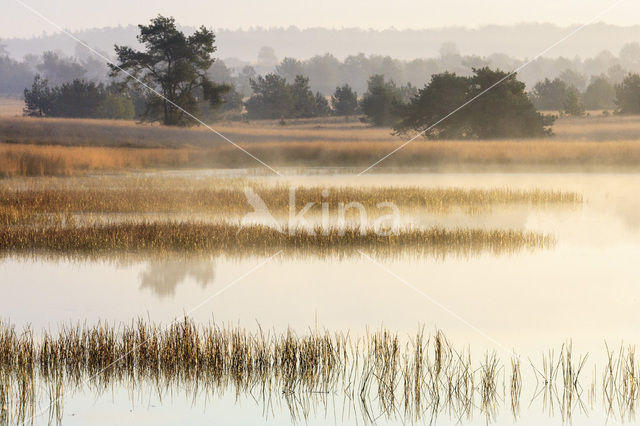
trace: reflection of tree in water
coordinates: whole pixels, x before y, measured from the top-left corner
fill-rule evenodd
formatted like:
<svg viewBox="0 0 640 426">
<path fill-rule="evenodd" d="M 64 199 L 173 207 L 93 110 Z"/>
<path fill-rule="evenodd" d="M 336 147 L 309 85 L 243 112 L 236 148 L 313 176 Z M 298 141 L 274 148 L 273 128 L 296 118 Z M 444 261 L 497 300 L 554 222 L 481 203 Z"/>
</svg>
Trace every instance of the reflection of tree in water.
<svg viewBox="0 0 640 426">
<path fill-rule="evenodd" d="M 141 272 L 140 277 L 141 289 L 149 288 L 159 296 L 173 296 L 178 285 L 188 278 L 192 278 L 196 282 L 203 288 L 214 281 L 215 275 L 215 265 L 213 260 L 168 259 L 160 261 L 150 261 L 147 266 L 146 270 Z"/>
</svg>

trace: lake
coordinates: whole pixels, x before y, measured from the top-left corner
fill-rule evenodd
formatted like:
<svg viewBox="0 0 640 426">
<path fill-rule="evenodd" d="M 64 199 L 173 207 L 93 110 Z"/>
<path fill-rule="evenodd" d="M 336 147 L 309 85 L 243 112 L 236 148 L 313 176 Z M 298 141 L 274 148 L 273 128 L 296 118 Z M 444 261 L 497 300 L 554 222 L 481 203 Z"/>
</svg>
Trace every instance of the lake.
<svg viewBox="0 0 640 426">
<path fill-rule="evenodd" d="M 493 351 L 505 366 L 514 352 L 521 356 L 524 384 L 516 424 L 556 424 L 562 421 L 562 411 L 543 402 L 530 362 L 540 364 L 543 354 L 571 340 L 574 354 L 589 355 L 580 379 L 584 409 L 574 400 L 573 421 L 577 424 L 602 424 L 619 420 L 604 408 L 599 392 L 607 359 L 605 340 L 612 348 L 640 342 L 640 330 L 635 322 L 640 305 L 637 269 L 640 261 L 640 176 L 633 174 L 376 174 L 361 176 L 317 172 L 285 178 L 249 177 L 268 184 L 335 187 L 346 185 L 534 189 L 574 191 L 584 196 L 584 204 L 574 207 L 497 207 L 474 214 L 456 210 L 444 215 L 413 211 L 400 213 L 403 225 L 456 227 L 505 228 L 553 234 L 557 242 L 553 247 L 499 255 L 480 253 L 468 256 L 379 257 L 366 252 L 343 258 L 256 257 L 186 256 L 172 258 L 78 259 L 9 255 L 0 261 L 0 316 L 20 329 L 28 325 L 37 333 L 44 329 L 54 330 L 64 323 L 131 322 L 135 317 L 166 323 L 188 314 L 195 322 L 235 326 L 256 332 L 262 329 L 277 334 L 290 329 L 301 335 L 316 329 L 349 333 L 355 339 L 384 327 L 398 334 L 402 342 L 408 342 L 422 326 L 429 335 L 440 328 L 454 347 L 470 348 L 474 361 Z M 382 414 L 374 401 L 371 416 L 336 387 L 297 406 L 277 392 L 266 399 L 264 392 L 209 392 L 178 385 L 160 389 L 152 383 L 128 384 L 124 381 L 99 390 L 87 384 L 65 388 L 62 424 L 227 424 L 370 424 L 427 423 L 426 416 L 414 421 L 401 411 Z M 435 417 L 436 424 L 486 424 L 487 416 L 478 411 L 471 416 L 441 413 Z M 508 401 L 504 399 L 488 422 L 498 424 L 513 424 L 515 420 Z M 598 396 L 589 398 L 591 387 L 597 388 Z M 502 371 L 500 383 L 508 379 L 508 372 Z M 36 418 L 35 424 L 46 423 L 45 416 Z M 200 172 L 188 172 L 196 180 Z"/>
</svg>

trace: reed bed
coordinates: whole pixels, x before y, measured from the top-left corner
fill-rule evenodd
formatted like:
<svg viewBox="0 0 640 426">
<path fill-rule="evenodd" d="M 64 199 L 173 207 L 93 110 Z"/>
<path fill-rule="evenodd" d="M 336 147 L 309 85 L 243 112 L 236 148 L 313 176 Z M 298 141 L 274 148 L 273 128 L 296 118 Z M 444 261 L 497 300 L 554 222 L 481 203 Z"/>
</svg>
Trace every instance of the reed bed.
<svg viewBox="0 0 640 426">
<path fill-rule="evenodd" d="M 253 210 L 244 192 L 244 187 L 251 187 L 267 205 L 271 213 L 283 218 L 290 214 L 291 188 L 280 186 L 271 186 L 240 180 L 207 180 L 211 186 L 194 188 L 189 185 L 194 179 L 170 179 L 174 185 L 157 184 L 162 179 L 140 180 L 133 178 L 131 183 L 125 188 L 96 187 L 84 188 L 80 182 L 77 187 L 60 189 L 44 188 L 14 189 L 9 185 L 0 186 L 0 223 L 5 225 L 48 221 L 52 215 L 65 216 L 75 214 L 207 213 L 218 217 L 241 216 Z M 505 208 L 515 206 L 542 208 L 553 206 L 574 207 L 582 203 L 582 198 L 578 193 L 535 189 L 529 190 L 495 189 L 432 188 L 410 187 L 354 187 L 345 186 L 328 189 L 321 187 L 300 187 L 295 189 L 295 212 L 311 202 L 315 204 L 309 211 L 309 215 L 319 215 L 323 205 L 334 213 L 350 203 L 357 202 L 369 213 L 376 213 L 378 202 L 391 202 L 404 212 L 424 212 L 438 214 L 446 214 L 456 210 L 471 214 L 487 212 L 494 208 Z M 345 214 L 356 215 L 357 209 L 345 209 Z"/>
<path fill-rule="evenodd" d="M 224 222 L 216 223 L 178 222 L 131 222 L 104 225 L 78 226 L 64 224 L 41 227 L 17 226 L 0 226 L 0 255 L 37 253 L 105 255 L 117 253 L 206 253 L 211 255 L 240 256 L 270 256 L 279 251 L 289 256 L 303 256 L 338 257 L 359 256 L 358 250 L 364 250 L 375 255 L 391 257 L 403 255 L 444 257 L 448 255 L 469 256 L 485 252 L 498 255 L 552 247 L 556 239 L 546 234 L 513 230 L 453 229 L 440 228 L 395 230 L 387 236 L 371 228 L 337 227 L 306 229 L 299 228 L 279 230 L 265 225 L 241 225 Z"/>
<path fill-rule="evenodd" d="M 610 141 L 570 141 L 545 139 L 540 140 L 486 141 L 418 141 L 405 147 L 373 169 L 374 174 L 377 170 L 479 171 L 587 171 L 636 171 L 640 166 L 640 144 L 634 139 Z M 6 144 L 0 143 L 0 177 L 25 176 L 70 176 L 102 171 L 115 171 L 145 169 L 223 168 L 261 168 L 253 159 L 233 146 L 221 145 L 205 148 L 142 148 Z M 398 147 L 401 142 L 261 142 L 240 144 L 248 151 L 273 167 L 349 167 L 358 173 Z"/>
<path fill-rule="evenodd" d="M 369 224 L 390 211 L 376 208 L 380 202 L 393 202 L 402 214 L 446 214 L 456 211 L 472 214 L 489 211 L 493 208 L 509 208 L 519 206 L 528 208 L 575 207 L 583 201 L 580 195 L 570 192 L 534 190 L 397 187 L 300 187 L 295 189 L 295 211 L 299 211 L 309 202 L 316 203 L 308 213 L 309 225 L 303 228 L 278 230 L 266 226 L 239 224 L 240 218 L 254 209 L 247 200 L 245 188 L 250 187 L 262 198 L 274 217 L 284 224 L 290 213 L 290 188 L 245 178 L 203 178 L 119 176 L 71 178 L 12 179 L 0 183 L 0 253 L 21 255 L 124 258 L 131 255 L 160 257 L 182 253 L 215 256 L 269 256 L 281 249 L 288 256 L 350 257 L 359 255 L 358 250 L 365 250 L 379 256 L 468 256 L 484 253 L 504 254 L 550 247 L 556 242 L 549 235 L 513 230 L 452 229 L 441 228 L 415 229 L 398 225 L 394 228 L 374 230 Z M 340 219 L 340 208 L 356 202 L 367 212 L 363 222 L 359 208 L 344 208 L 344 224 Z M 318 220 L 325 210 L 330 212 L 328 222 Z"/>
<path fill-rule="evenodd" d="M 207 147 L 228 143 L 204 127 L 182 128 L 120 120 L 51 118 L 39 119 L 24 117 L 0 117 L 0 134 L 2 142 L 52 145 L 157 148 Z M 245 143 L 255 143 L 272 141 L 291 142 L 309 141 L 342 142 L 346 140 L 359 141 L 389 141 L 396 140 L 389 128 L 372 128 L 358 121 L 346 121 L 329 117 L 321 120 L 292 120 L 289 126 L 281 126 L 278 120 L 261 120 L 250 123 L 234 122 L 226 122 L 216 123 L 214 127 L 233 141 Z"/>
<path fill-rule="evenodd" d="M 510 357 L 510 369 L 496 353 L 488 352 L 480 357 L 473 356 L 469 347 L 458 349 L 438 330 L 430 336 L 419 330 L 413 338 L 405 339 L 386 329 L 377 330 L 360 337 L 314 329 L 300 336 L 290 330 L 279 333 L 260 329 L 254 333 L 237 326 L 197 325 L 187 317 L 164 325 L 140 319 L 122 325 L 100 322 L 95 325 L 69 324 L 59 327 L 57 332 L 45 331 L 36 335 L 28 328 L 21 332 L 8 322 L 0 322 L 0 423 L 5 424 L 31 424 L 35 413 L 45 409 L 50 419 L 61 419 L 66 395 L 82 392 L 100 395 L 118 386 L 152 389 L 160 393 L 184 389 L 194 400 L 198 395 L 232 392 L 237 396 L 249 394 L 259 403 L 270 405 L 276 400 L 283 401 L 295 421 L 307 420 L 313 401 L 337 394 L 366 423 L 382 418 L 410 423 L 432 422 L 441 415 L 460 422 L 480 413 L 489 422 L 496 419 L 502 409 L 510 410 L 518 418 L 523 389 L 530 381 L 523 380 L 518 357 Z M 587 355 L 575 356 L 567 343 L 553 359 L 543 358 L 543 364 L 550 362 L 559 369 L 557 379 L 544 384 L 544 397 L 535 389 L 532 397 L 562 401 L 559 411 L 565 421 L 570 421 L 573 411 L 583 409 L 581 376 Z M 602 386 L 603 399 L 628 417 L 637 407 L 637 396 L 634 349 L 630 347 L 610 355 Z M 544 366 L 534 366 L 535 373 L 546 370 Z"/>
<path fill-rule="evenodd" d="M 88 147 L 69 147 L 51 146 L 0 144 L 0 177 L 25 176 L 64 176 L 81 175 L 92 172 L 103 171 L 112 171 L 128 169 L 197 167 L 205 167 L 210 164 L 212 152 L 200 153 L 196 150 L 190 149 L 143 149 Z"/>
<path fill-rule="evenodd" d="M 588 411 L 583 398 L 585 392 L 580 379 L 585 367 L 589 354 L 576 357 L 573 351 L 573 346 L 571 341 L 562 345 L 559 352 L 552 350 L 542 356 L 541 366 L 536 366 L 530 361 L 536 380 L 536 396 L 542 396 L 544 409 L 551 413 L 558 412 L 564 422 L 571 422 L 574 411 L 585 413 Z M 592 382 L 590 394 L 595 394 L 595 382 Z M 605 384 L 603 380 L 602 392 L 606 394 Z"/>
<path fill-rule="evenodd" d="M 636 355 L 635 347 L 630 345 L 626 346 L 621 345 L 617 351 L 611 349 L 607 345 L 607 364 L 602 377 L 603 397 L 603 402 L 608 413 L 617 415 L 621 418 L 631 422 L 635 420 L 635 416 L 640 398 L 640 380 L 638 373 L 640 370 L 640 360 Z"/>
<path fill-rule="evenodd" d="M 260 168 L 259 164 L 244 153 L 205 129 L 180 129 L 118 121 L 96 120 L 10 118 L 0 118 L 0 176 L 70 176 L 99 171 L 150 168 Z M 636 138 L 640 125 L 638 117 L 583 118 L 561 120 L 556 127 L 557 137 L 544 139 L 473 141 L 436 141 L 417 140 L 384 161 L 379 168 L 446 170 L 540 170 L 544 171 L 591 170 L 638 170 L 640 162 L 640 146 Z M 279 127 L 272 122 L 246 124 L 236 123 L 220 123 L 216 128 L 242 147 L 274 167 L 351 167 L 360 172 L 399 146 L 405 140 L 391 134 L 388 128 L 369 128 L 357 123 L 341 123 L 319 121 Z"/>
<path fill-rule="evenodd" d="M 33 143 L 50 145 L 132 147 L 209 147 L 223 141 L 203 126 L 187 129 L 121 120 L 76 119 L 54 118 L 2 117 L 2 99 L 0 101 L 0 141 L 12 143 Z M 346 120 L 342 118 L 326 117 L 328 118 L 288 120 L 286 126 L 281 125 L 280 120 L 257 120 L 249 123 L 237 122 L 217 122 L 213 127 L 237 143 L 282 142 L 335 142 L 340 143 L 348 141 L 367 142 L 397 142 L 403 139 L 393 135 L 391 128 L 369 126 L 356 119 Z M 630 140 L 635 138 L 640 128 L 640 118 L 636 116 L 594 116 L 587 118 L 563 117 L 556 122 L 554 129 L 557 138 L 563 140 Z"/>
</svg>

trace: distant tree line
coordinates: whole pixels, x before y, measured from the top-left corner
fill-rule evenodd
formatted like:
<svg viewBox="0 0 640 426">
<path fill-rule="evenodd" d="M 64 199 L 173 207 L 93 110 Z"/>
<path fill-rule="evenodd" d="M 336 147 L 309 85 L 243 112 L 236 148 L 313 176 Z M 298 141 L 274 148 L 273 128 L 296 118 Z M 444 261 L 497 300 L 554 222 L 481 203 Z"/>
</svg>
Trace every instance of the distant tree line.
<svg viewBox="0 0 640 426">
<path fill-rule="evenodd" d="M 309 86 L 309 79 L 301 75 L 295 77 L 292 84 L 287 83 L 286 79 L 272 72 L 264 77 L 260 76 L 250 81 L 253 93 L 245 103 L 248 118 L 254 119 L 267 118 L 299 118 L 318 117 L 331 115 L 340 116 L 349 116 L 364 113 L 366 120 L 377 126 L 390 125 L 394 123 L 398 117 L 397 112 L 417 91 L 412 85 L 398 86 L 391 80 L 385 81 L 384 75 L 375 75 L 370 77 L 367 90 L 362 99 L 358 99 L 358 94 L 347 84 L 336 87 L 329 100 L 319 92 L 313 93 Z"/>
<path fill-rule="evenodd" d="M 17 61 L 9 57 L 0 45 L 0 96 L 20 96 L 25 88 L 30 86 L 35 76 L 39 75 L 48 81 L 50 85 L 56 86 L 76 80 L 84 80 L 99 83 L 109 83 L 107 64 L 93 56 L 85 55 L 80 59 L 80 53 L 75 57 L 66 57 L 51 51 L 44 52 L 42 56 L 28 55 L 21 61 Z"/>
<path fill-rule="evenodd" d="M 147 25 L 139 25 L 138 42 L 144 47 L 140 51 L 127 46 L 115 46 L 116 64 L 111 64 L 108 83 L 92 81 L 81 63 L 47 51 L 35 66 L 38 71 L 30 87 L 24 90 L 25 114 L 34 116 L 120 118 L 159 121 L 167 125 L 192 126 L 199 120 L 211 121 L 221 117 L 251 119 L 280 119 L 358 115 L 371 125 L 393 127 L 396 132 L 422 131 L 429 138 L 478 138 L 543 136 L 549 134 L 553 119 L 536 110 L 559 110 L 571 115 L 583 115 L 586 108 L 615 108 L 618 113 L 640 113 L 640 75 L 629 74 L 614 78 L 611 72 L 593 77 L 588 85 L 584 74 L 567 67 L 557 78 L 540 80 L 529 93 L 520 77 L 486 65 L 482 58 L 461 56 L 453 45 L 442 46 L 439 64 L 451 67 L 439 72 L 421 71 L 431 78 L 420 90 L 410 82 L 399 83 L 393 78 L 398 62 L 390 58 L 357 56 L 348 58 L 336 68 L 328 65 L 337 63 L 328 55 L 303 62 L 288 58 L 278 63 L 273 50 L 263 49 L 260 54 L 261 63 L 275 65 L 274 72 L 258 75 L 251 66 L 244 66 L 236 76 L 224 63 L 213 58 L 216 48 L 214 34 L 203 26 L 188 36 L 177 29 L 174 19 L 158 16 Z M 437 126 L 431 126 L 499 81 L 503 82 Z M 328 75 L 337 83 L 327 91 L 314 90 L 312 82 Z M 347 71 L 353 77 L 367 75 L 366 84 L 360 93 L 343 73 Z M 630 44 L 620 53 L 629 62 L 636 52 Z M 480 64 L 469 71 L 459 68 L 460 60 L 466 65 Z M 391 71 L 367 74 L 372 69 Z M 65 76 L 73 76 L 72 81 L 65 81 Z"/>
<path fill-rule="evenodd" d="M 287 57 L 279 61 L 273 49 L 266 46 L 261 49 L 255 62 L 251 63 L 231 59 L 215 61 L 208 70 L 208 76 L 212 81 L 223 84 L 233 84 L 244 98 L 252 95 L 250 79 L 274 72 L 291 84 L 297 75 L 308 77 L 311 90 L 329 96 L 337 86 L 347 84 L 359 93 L 364 93 L 370 76 L 380 74 L 400 85 L 410 84 L 421 88 L 433 75 L 447 71 L 462 76 L 471 76 L 474 68 L 489 67 L 493 69 L 512 70 L 523 64 L 525 60 L 502 54 L 483 56 L 461 54 L 453 43 L 444 43 L 437 57 L 402 60 L 389 56 L 357 54 L 348 56 L 341 60 L 330 54 L 319 55 L 303 60 Z M 107 83 L 109 71 L 106 64 L 80 46 L 72 58 L 53 52 L 45 52 L 42 56 L 28 55 L 19 61 L 10 58 L 5 50 L 0 50 L 0 95 L 19 96 L 38 73 L 54 86 L 77 79 Z M 627 43 L 617 54 L 605 50 L 595 56 L 586 58 L 539 58 L 521 70 L 519 77 L 530 90 L 539 80 L 559 78 L 583 92 L 592 77 L 606 75 L 611 84 L 619 84 L 629 72 L 640 73 L 640 43 Z M 107 51 L 104 56 L 111 56 Z"/>
<path fill-rule="evenodd" d="M 332 111 L 326 98 L 317 91 L 314 95 L 309 86 L 309 79 L 300 75 L 296 76 L 292 84 L 288 84 L 284 78 L 274 74 L 268 74 L 264 77 L 260 76 L 250 81 L 253 94 L 245 103 L 248 118 L 268 118 L 272 119 L 279 118 L 301 118 L 325 116 L 330 115 Z"/>
<path fill-rule="evenodd" d="M 446 43 L 441 46 L 439 56 L 430 58 L 421 58 L 407 61 L 388 56 L 359 54 L 347 56 L 343 61 L 330 54 L 317 55 L 305 60 L 286 57 L 270 68 L 267 64 L 273 63 L 274 58 L 268 61 L 262 60 L 252 64 L 235 61 L 216 61 L 211 70 L 212 80 L 234 85 L 243 96 L 251 96 L 249 80 L 259 74 L 265 75 L 272 72 L 286 79 L 291 84 L 298 74 L 309 78 L 311 90 L 329 96 L 338 85 L 347 84 L 360 94 L 365 92 L 370 76 L 380 74 L 400 85 L 410 84 L 420 88 L 435 74 L 451 72 L 461 76 L 473 76 L 473 69 L 488 67 L 492 69 L 513 70 L 524 64 L 525 60 L 502 54 L 493 54 L 488 56 L 462 55 L 454 44 Z M 538 58 L 519 72 L 519 78 L 531 89 L 539 80 L 560 78 L 581 91 L 585 90 L 591 76 L 606 75 L 612 84 L 618 84 L 630 72 L 640 73 L 640 43 L 629 43 L 622 48 L 617 56 L 606 50 L 593 57 L 568 59 L 564 57 L 552 58 Z"/>
<path fill-rule="evenodd" d="M 293 85 L 287 84 L 285 79 L 274 73 L 251 81 L 254 93 L 246 103 L 249 118 L 288 118 L 320 116 L 329 114 L 340 115 L 362 114 L 362 120 L 376 126 L 392 126 L 397 133 L 424 132 L 425 136 L 433 139 L 452 138 L 471 139 L 521 137 L 543 137 L 549 135 L 554 118 L 539 113 L 526 93 L 524 84 L 514 75 L 484 67 L 475 70 L 472 76 L 461 76 L 447 72 L 434 75 L 429 83 L 420 90 L 409 84 L 400 86 L 381 75 L 374 75 L 369 78 L 366 91 L 359 100 L 356 93 L 347 85 L 337 87 L 331 99 L 331 110 L 326 100 L 317 92 L 315 97 L 308 84 L 308 79 L 299 75 L 295 77 Z M 448 119 L 437 123 L 451 112 L 501 80 L 502 82 Z"/>
<path fill-rule="evenodd" d="M 612 110 L 617 113 L 624 114 L 635 114 L 640 113 L 640 75 L 630 73 L 617 84 L 612 83 L 606 75 L 594 76 L 584 90 L 580 90 L 573 82 L 560 78 L 551 80 L 547 78 L 537 83 L 530 93 L 530 97 L 535 106 L 542 110 L 551 110 L 564 112 L 569 115 L 578 116 L 584 115 L 586 110 Z"/>
<path fill-rule="evenodd" d="M 516 25 L 499 25 L 481 26 L 475 29 L 460 27 L 402 30 L 391 28 L 380 30 L 357 28 L 299 28 L 294 25 L 284 28 L 255 26 L 244 29 L 224 29 L 218 25 L 217 35 L 229 57 L 234 57 L 226 62 L 230 67 L 239 69 L 246 63 L 257 63 L 256 56 L 262 47 L 269 46 L 277 57 L 309 58 L 314 55 L 329 52 L 342 59 L 357 52 L 369 52 L 379 55 L 390 55 L 395 58 L 437 58 L 439 46 L 445 43 L 456 43 L 463 52 L 472 52 L 483 57 L 487 57 L 497 52 L 520 58 L 529 58 L 538 53 L 542 46 L 550 45 L 570 31 L 572 27 L 524 22 Z M 573 39 L 554 47 L 555 54 L 575 61 L 574 57 L 593 58 L 602 51 L 617 55 L 623 45 L 630 41 L 639 41 L 640 25 L 619 26 L 595 23 L 585 27 L 580 40 Z M 136 25 L 127 25 L 115 27 L 89 28 L 73 32 L 77 38 L 104 52 L 110 52 L 114 43 L 131 45 L 139 31 Z M 29 53 L 41 54 L 43 49 L 73 54 L 74 42 L 58 33 L 24 38 L 16 38 L 6 42 L 8 49 L 18 59 Z M 528 76 L 520 76 L 529 88 L 537 81 L 546 77 L 555 78 L 555 74 L 536 76 L 531 82 Z M 188 25 L 180 25 L 185 33 L 190 34 L 198 28 Z M 598 75 L 603 72 L 585 68 L 580 71 L 588 75 Z M 264 75 L 274 70 L 257 67 L 256 72 Z M 400 84 L 406 83 L 395 76 L 387 76 Z M 421 87 L 426 81 L 411 83 Z M 498 64 L 488 64 L 495 68 Z"/>
</svg>

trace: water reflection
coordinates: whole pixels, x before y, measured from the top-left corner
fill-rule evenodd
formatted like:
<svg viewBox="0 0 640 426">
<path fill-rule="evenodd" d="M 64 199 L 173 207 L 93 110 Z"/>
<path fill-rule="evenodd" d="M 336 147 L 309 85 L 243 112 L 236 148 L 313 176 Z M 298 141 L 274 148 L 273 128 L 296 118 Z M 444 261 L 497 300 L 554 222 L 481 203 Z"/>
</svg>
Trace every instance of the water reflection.
<svg viewBox="0 0 640 426">
<path fill-rule="evenodd" d="M 207 285 L 212 284 L 215 278 L 215 260 L 170 259 L 149 261 L 145 270 L 140 273 L 140 289 L 149 289 L 157 295 L 161 297 L 170 297 L 175 295 L 176 288 L 187 279 L 191 279 L 198 284 L 204 289 Z"/>
<path fill-rule="evenodd" d="M 636 175 L 448 175 L 372 177 L 365 183 L 404 184 L 403 180 L 426 185 L 538 187 L 578 191 L 585 196 L 585 207 L 574 211 L 519 209 L 483 213 L 470 217 L 454 211 L 446 217 L 412 216 L 419 225 L 491 229 L 501 226 L 556 235 L 557 243 L 553 250 L 520 251 L 509 256 L 495 256 L 487 249 L 469 256 L 386 257 L 382 254 L 367 252 L 408 281 L 465 318 L 508 347 L 520 349 L 523 378 L 512 382 L 510 360 L 505 358 L 498 388 L 498 410 L 487 409 L 499 424 L 513 424 L 514 417 L 528 424 L 558 424 L 562 418 L 575 424 L 604 424 L 606 420 L 595 413 L 600 410 L 613 419 L 622 418 L 633 423 L 638 400 L 638 360 L 628 352 L 615 356 L 610 365 L 601 341 L 640 343 L 637 320 L 640 303 L 637 281 L 637 266 L 640 262 L 639 228 L 640 220 L 640 178 Z M 142 315 L 156 321 L 167 321 L 179 316 L 260 262 L 250 255 L 242 256 L 167 258 L 135 257 L 123 252 L 118 261 L 104 256 L 71 259 L 60 255 L 15 256 L 0 260 L 0 312 L 20 327 L 29 323 L 37 330 L 70 321 L 125 321 Z M 443 328 L 458 341 L 468 342 L 477 354 L 492 345 L 375 267 L 360 255 L 326 256 L 285 256 L 250 276 L 196 313 L 198 322 L 217 321 L 284 331 L 290 327 L 302 332 L 313 326 L 317 318 L 332 331 L 361 336 L 382 323 L 398 333 L 413 332 L 417 323 Z M 372 396 L 362 401 L 359 392 L 364 384 L 371 390 L 376 377 L 369 375 L 369 381 L 359 380 L 344 393 L 346 386 L 308 391 L 261 393 L 261 384 L 240 392 L 234 387 L 176 397 L 187 385 L 152 381 L 150 385 L 138 384 L 135 403 L 128 404 L 132 386 L 129 382 L 116 383 L 93 394 L 94 387 L 64 395 L 66 421 L 75 413 L 87 416 L 74 424 L 96 424 L 96 410 L 86 410 L 87 403 L 97 403 L 110 424 L 123 423 L 132 406 L 140 411 L 139 424 L 163 419 L 165 424 L 185 422 L 175 414 L 192 417 L 188 423 L 204 423 L 203 412 L 235 424 L 306 422 L 310 424 L 341 423 L 416 423 L 405 415 L 405 399 L 385 410 L 376 385 Z M 580 346 L 579 355 L 590 354 L 589 363 L 580 375 L 580 387 L 571 393 L 565 392 L 563 374 L 559 370 L 553 387 L 543 385 L 544 378 L 533 376 L 528 357 L 544 373 L 540 352 L 570 337 Z M 445 409 L 439 423 L 486 424 L 485 412 L 476 409 L 474 418 L 458 409 L 451 419 Z M 434 408 L 421 400 L 421 422 L 430 423 L 427 411 Z M 144 410 L 149 400 L 155 401 L 153 414 Z M 561 363 L 557 351 L 548 365 Z M 201 390 L 207 380 L 192 384 Z M 193 409 L 196 400 L 206 407 Z M 113 403 L 113 394 L 123 397 Z"/>
<path fill-rule="evenodd" d="M 92 328 L 69 326 L 59 336 L 48 335 L 41 342 L 28 333 L 17 334 L 8 324 L 0 324 L 0 424 L 40 424 L 39 413 L 49 416 L 50 424 L 70 420 L 76 414 L 66 406 L 69 402 L 79 410 L 78 401 L 97 400 L 126 390 L 130 399 L 128 406 L 135 407 L 139 400 L 155 401 L 164 406 L 180 395 L 185 396 L 177 404 L 180 410 L 187 410 L 199 401 L 216 398 L 209 409 L 219 414 L 225 398 L 236 404 L 235 419 L 248 400 L 260 407 L 264 420 L 307 424 L 324 420 L 352 424 L 430 424 L 455 422 L 459 424 L 511 424 L 514 418 L 530 424 L 540 424 L 554 418 L 566 423 L 601 414 L 603 420 L 633 422 L 639 402 L 634 347 L 625 348 L 618 352 L 607 352 L 608 360 L 605 365 L 593 365 L 604 372 L 603 381 L 589 374 L 592 366 L 586 367 L 587 354 L 574 354 L 570 342 L 548 352 L 541 360 L 529 360 L 533 374 L 528 374 L 521 367 L 519 356 L 489 352 L 479 358 L 470 347 L 454 347 L 440 331 L 429 337 L 421 331 L 405 340 L 386 330 L 380 330 L 361 339 L 317 330 L 300 336 L 290 332 L 282 334 L 266 331 L 250 333 L 242 329 L 216 326 L 200 327 L 185 319 L 166 328 L 141 321 L 113 328 L 103 325 Z M 255 424 L 260 417 L 244 419 L 245 424 Z M 529 405 L 519 402 L 530 397 Z M 146 421 L 155 417 L 149 412 Z"/>
</svg>

